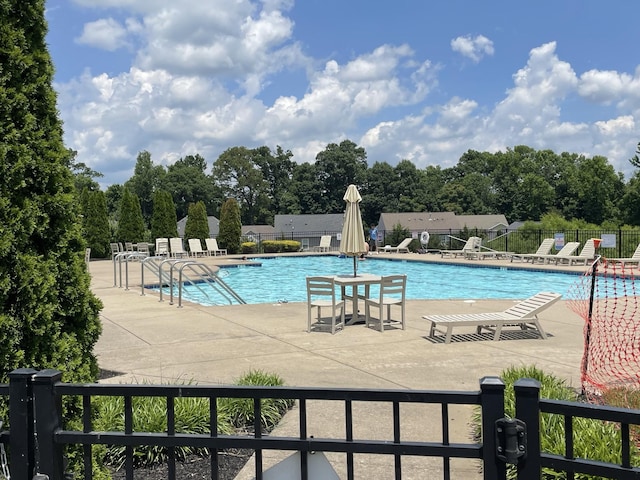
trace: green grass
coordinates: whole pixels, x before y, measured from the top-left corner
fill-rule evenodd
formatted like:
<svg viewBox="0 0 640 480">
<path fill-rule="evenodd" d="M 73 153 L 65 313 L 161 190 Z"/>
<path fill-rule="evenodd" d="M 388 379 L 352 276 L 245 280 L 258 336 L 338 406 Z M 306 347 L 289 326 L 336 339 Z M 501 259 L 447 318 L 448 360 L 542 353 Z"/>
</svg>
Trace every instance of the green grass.
<svg viewBox="0 0 640 480">
<path fill-rule="evenodd" d="M 573 428 L 574 456 L 578 458 L 600 461 L 617 464 L 621 464 L 621 433 L 616 424 L 587 418 L 573 417 Z M 500 376 L 506 385 L 505 394 L 505 414 L 512 419 L 515 415 L 515 396 L 513 386 L 514 382 L 521 378 L 531 378 L 539 381 L 541 385 L 540 398 L 570 401 L 578 401 L 578 394 L 561 379 L 546 373 L 533 366 L 511 367 L 503 371 Z M 559 455 L 565 455 L 565 429 L 563 416 L 543 413 L 540 417 L 541 452 Z M 541 479 L 562 479 L 567 478 L 565 473 L 544 468 Z M 475 411 L 473 421 L 473 433 L 475 438 L 480 439 L 480 410 Z M 640 465 L 640 455 L 637 448 L 634 444 L 631 451 L 632 465 L 636 466 Z M 596 479 L 601 477 L 576 473 L 574 479 L 579 480 Z M 508 478 L 515 479 L 517 474 L 514 466 L 508 465 Z M 636 396 L 636 401 L 640 401 L 640 397 Z"/>
<path fill-rule="evenodd" d="M 210 434 L 210 400 L 206 398 L 193 398 L 176 398 L 174 404 L 176 433 L 199 434 Z M 134 397 L 132 401 L 133 407 L 133 432 L 167 432 L 167 405 L 165 397 Z M 230 434 L 240 429 L 250 429 L 253 425 L 253 399 L 218 398 L 217 403 L 218 412 L 217 429 L 219 434 Z M 124 397 L 96 397 L 93 403 L 98 416 L 94 422 L 94 429 L 98 431 L 124 431 Z M 284 414 L 293 404 L 293 400 L 262 399 L 262 415 L 261 422 L 264 428 L 269 430 L 276 426 Z M 134 448 L 134 467 L 145 467 L 166 462 L 168 451 L 165 447 L 139 446 Z M 280 386 L 284 384 L 283 380 L 276 375 L 257 371 L 251 371 L 235 382 L 238 385 L 271 386 Z M 125 463 L 125 447 L 109 446 L 106 451 L 104 463 L 119 470 Z M 191 455 L 208 455 L 208 449 L 191 447 L 175 447 L 176 460 L 182 460 Z"/>
</svg>

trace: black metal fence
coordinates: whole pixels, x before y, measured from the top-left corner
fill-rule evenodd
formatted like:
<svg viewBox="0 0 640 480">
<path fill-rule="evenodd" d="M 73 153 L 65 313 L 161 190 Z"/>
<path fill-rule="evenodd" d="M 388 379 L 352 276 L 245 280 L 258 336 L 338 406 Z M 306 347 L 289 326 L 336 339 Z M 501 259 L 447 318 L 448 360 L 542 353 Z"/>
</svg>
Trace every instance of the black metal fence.
<svg viewBox="0 0 640 480">
<path fill-rule="evenodd" d="M 611 247 L 607 241 L 599 248 L 598 253 L 604 257 L 630 257 L 640 243 L 640 230 L 613 229 L 609 230 L 583 230 L 579 229 L 563 230 L 537 230 L 523 229 L 511 230 L 507 229 L 499 230 L 465 229 L 463 231 L 447 229 L 448 230 L 429 230 L 430 237 L 428 248 L 433 250 L 444 249 L 460 249 L 470 236 L 481 236 L 483 247 L 494 250 L 521 253 L 535 252 L 543 239 L 562 237 L 564 242 L 574 241 L 579 242 L 583 245 L 590 238 L 605 238 L 611 241 Z M 300 242 L 302 251 L 312 251 L 319 245 L 320 239 L 323 235 L 331 235 L 331 250 L 339 250 L 341 232 L 325 231 L 292 231 L 272 234 L 259 234 L 243 237 L 242 241 L 255 241 L 257 250 L 261 253 L 260 245 L 263 240 L 292 240 Z M 389 230 L 378 231 L 378 237 L 377 246 L 381 247 L 388 244 L 394 246 L 402 240 L 396 238 L 396 232 Z M 422 248 L 419 231 L 407 231 L 414 239 L 410 246 L 411 251 L 417 251 Z"/>
<path fill-rule="evenodd" d="M 85 479 L 92 479 L 92 447 L 97 444 L 124 446 L 126 450 L 125 472 L 128 479 L 134 479 L 133 450 L 135 446 L 148 445 L 165 447 L 168 452 L 166 479 L 176 479 L 175 449 L 180 446 L 207 447 L 211 453 L 211 478 L 218 479 L 218 453 L 224 449 L 239 448 L 254 450 L 255 479 L 263 478 L 263 452 L 271 450 L 300 453 L 300 479 L 309 479 L 309 456 L 317 452 L 336 452 L 344 455 L 344 469 L 348 479 L 355 479 L 354 456 L 362 454 L 383 455 L 393 458 L 394 478 L 401 479 L 404 471 L 403 460 L 408 457 L 426 457 L 440 459 L 443 479 L 452 479 L 452 459 L 467 459 L 478 462 L 485 480 L 507 479 L 507 464 L 517 469 L 517 479 L 540 480 L 542 467 L 553 468 L 571 478 L 580 473 L 618 479 L 640 478 L 640 468 L 631 464 L 630 426 L 640 424 L 640 411 L 539 399 L 540 385 L 536 380 L 521 379 L 514 386 L 516 401 L 516 419 L 504 418 L 504 384 L 497 376 L 480 379 L 480 391 L 429 391 L 178 385 L 143 385 L 69 384 L 61 382 L 61 373 L 54 370 L 19 369 L 11 373 L 9 386 L 0 386 L 0 394 L 9 396 L 11 432 L 2 432 L 2 442 L 8 449 L 12 480 L 42 479 L 61 480 L 65 477 L 65 446 L 81 445 L 83 449 Z M 596 459 L 574 459 L 572 419 L 576 417 L 585 417 L 618 424 L 621 431 L 621 464 L 604 463 Z M 221 398 L 252 398 L 256 422 L 253 436 L 217 434 L 217 401 Z M 262 399 L 293 399 L 297 401 L 299 431 L 296 437 L 263 435 L 260 424 Z M 406 441 L 403 435 L 402 406 L 408 404 L 433 404 L 440 412 L 439 422 L 441 435 L 438 441 Z M 355 438 L 354 425 L 358 420 L 353 405 L 373 403 L 390 405 L 392 438 L 376 440 Z M 210 434 L 189 434 L 176 431 L 175 400 L 189 397 L 207 398 L 210 404 Z M 340 402 L 344 412 L 344 438 L 315 438 L 309 434 L 310 402 Z M 135 397 L 160 397 L 166 399 L 166 432 L 133 431 L 134 401 Z M 94 431 L 92 423 L 92 399 L 100 396 L 115 396 L 124 398 L 124 431 Z M 480 411 L 482 440 L 455 444 L 450 437 L 451 407 L 455 405 L 472 405 Z M 553 455 L 540 450 L 540 416 L 543 412 L 565 416 L 565 455 Z M 82 430 L 70 430 L 63 419 L 62 402 L 65 396 L 80 397 L 82 406 Z M 432 471 L 423 471 L 423 478 L 435 478 Z"/>
</svg>

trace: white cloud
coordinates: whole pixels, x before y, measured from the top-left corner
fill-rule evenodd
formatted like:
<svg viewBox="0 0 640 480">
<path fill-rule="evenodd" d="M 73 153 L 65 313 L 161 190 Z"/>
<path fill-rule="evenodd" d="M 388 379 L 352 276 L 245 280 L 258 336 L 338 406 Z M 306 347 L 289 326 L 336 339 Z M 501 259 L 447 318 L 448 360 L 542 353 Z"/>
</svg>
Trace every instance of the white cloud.
<svg viewBox="0 0 640 480">
<path fill-rule="evenodd" d="M 84 25 L 82 34 L 76 40 L 77 43 L 86 45 L 110 51 L 114 51 L 120 48 L 127 46 L 127 30 L 122 25 L 112 18 L 107 18 L 91 22 Z"/>
<path fill-rule="evenodd" d="M 477 63 L 485 56 L 492 56 L 494 53 L 493 41 L 482 35 L 477 35 L 474 39 L 469 35 L 465 36 L 461 36 L 451 40 L 451 47 L 453 51 L 457 52 Z"/>
<path fill-rule="evenodd" d="M 149 150 L 155 163 L 169 164 L 185 155 L 199 153 L 211 164 L 221 152 L 233 145 L 283 147 L 292 151 L 297 162 L 310 161 L 329 143 L 351 138 L 367 149 L 369 162 L 409 159 L 422 169 L 428 165 L 454 166 L 466 150 L 494 151 L 523 144 L 536 148 L 606 155 L 621 171 L 635 150 L 640 112 L 640 69 L 633 75 L 622 72 L 590 70 L 578 77 L 570 64 L 557 56 L 555 41 L 532 48 L 524 66 L 514 73 L 512 85 L 495 105 L 481 104 L 476 98 L 441 97 L 437 105 L 429 97 L 438 87 L 439 75 L 444 66 L 418 57 L 410 45 L 380 45 L 367 52 L 354 53 L 349 61 L 307 58 L 295 38 L 294 22 L 287 15 L 293 0 L 267 0 L 257 3 L 246 0 L 184 0 L 178 4 L 164 0 L 74 0 L 79 4 L 96 7 L 117 6 L 127 17 L 122 23 L 107 18 L 91 23 L 100 26 L 81 36 L 85 44 L 105 49 L 123 47 L 133 36 L 140 46 L 129 70 L 115 75 L 87 73 L 69 83 L 56 86 L 68 145 L 77 150 L 82 161 L 107 175 L 109 182 L 121 183 L 130 178 L 138 151 Z M 614 105 L 618 112 L 595 121 L 567 121 L 562 114 L 568 99 Z M 451 48 L 476 62 L 493 53 L 493 42 L 480 35 L 454 38 Z M 265 95 L 265 87 L 287 69 L 307 73 L 307 85 L 295 87 L 299 94 Z"/>
</svg>

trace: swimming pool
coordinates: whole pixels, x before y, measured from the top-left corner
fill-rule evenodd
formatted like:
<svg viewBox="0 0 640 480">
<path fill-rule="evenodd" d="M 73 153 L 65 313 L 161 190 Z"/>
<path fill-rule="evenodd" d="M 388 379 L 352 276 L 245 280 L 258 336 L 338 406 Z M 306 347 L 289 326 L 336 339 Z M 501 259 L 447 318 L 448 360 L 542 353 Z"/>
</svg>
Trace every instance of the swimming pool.
<svg viewBox="0 0 640 480">
<path fill-rule="evenodd" d="M 357 263 L 359 273 L 370 273 L 378 275 L 407 274 L 407 299 L 515 299 L 526 298 L 543 290 L 557 292 L 565 295 L 571 286 L 581 278 L 574 273 L 560 273 L 532 270 L 466 266 L 409 261 L 371 258 Z M 221 268 L 219 273 L 225 282 L 249 304 L 298 302 L 306 302 L 306 276 L 319 275 L 347 275 L 353 273 L 353 259 L 334 256 L 307 256 L 303 257 L 280 257 L 256 259 L 262 266 L 242 265 L 231 268 Z M 205 305 L 221 305 L 229 303 L 211 294 L 208 299 L 196 286 L 184 285 L 182 299 Z M 377 286 L 371 288 L 374 296 L 377 292 Z"/>
</svg>

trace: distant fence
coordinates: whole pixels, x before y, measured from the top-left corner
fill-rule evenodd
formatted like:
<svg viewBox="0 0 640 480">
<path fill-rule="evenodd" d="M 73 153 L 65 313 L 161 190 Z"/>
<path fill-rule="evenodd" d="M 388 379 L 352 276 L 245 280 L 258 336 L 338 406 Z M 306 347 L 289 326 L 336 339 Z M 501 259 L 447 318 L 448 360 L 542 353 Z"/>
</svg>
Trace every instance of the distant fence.
<svg viewBox="0 0 640 480">
<path fill-rule="evenodd" d="M 159 446 L 167 449 L 167 479 L 176 479 L 175 448 L 181 446 L 206 447 L 211 451 L 211 478 L 218 479 L 218 455 L 223 449 L 238 448 L 254 450 L 255 480 L 263 479 L 263 451 L 299 452 L 300 479 L 309 479 L 309 456 L 317 452 L 343 453 L 347 480 L 356 479 L 354 455 L 382 455 L 392 459 L 392 473 L 385 478 L 402 479 L 406 457 L 429 457 L 441 460 L 442 477 L 446 480 L 452 479 L 452 459 L 478 460 L 484 480 L 502 480 L 507 478 L 507 465 L 517 465 L 518 480 L 540 480 L 543 467 L 571 473 L 565 478 L 573 478 L 574 472 L 620 479 L 640 478 L 640 468 L 632 463 L 630 426 L 640 424 L 640 411 L 570 402 L 539 399 L 540 383 L 531 379 L 520 379 L 514 385 L 516 418 L 505 418 L 505 385 L 497 376 L 480 379 L 480 391 L 438 391 L 176 385 L 148 385 L 70 384 L 61 382 L 61 371 L 20 369 L 9 373 L 10 385 L 0 385 L 0 394 L 9 396 L 10 431 L 1 433 L 2 445 L 9 448 L 9 463 L 12 480 L 48 479 L 65 480 L 65 448 L 70 445 L 83 445 L 84 479 L 92 479 L 92 445 L 112 445 L 126 447 L 125 471 L 127 479 L 134 479 L 134 446 Z M 589 418 L 618 424 L 621 433 L 619 440 L 609 439 L 611 449 L 620 451 L 619 464 L 574 457 L 572 421 L 576 418 Z M 255 422 L 253 435 L 222 435 L 217 432 L 217 401 L 221 398 L 252 398 Z M 294 437 L 279 436 L 273 432 L 263 436 L 260 422 L 262 399 L 296 399 L 298 411 L 298 435 Z M 210 434 L 183 433 L 176 430 L 176 403 L 181 398 L 207 398 L 210 403 Z M 406 440 L 403 431 L 402 408 L 409 404 L 433 404 L 439 412 L 423 420 L 439 423 L 439 440 Z M 343 413 L 334 422 L 343 423 L 344 438 L 316 438 L 308 431 L 312 415 L 309 405 L 311 401 L 342 405 Z M 124 398 L 124 431 L 94 431 L 92 423 L 92 399 L 99 396 L 115 396 Z M 166 399 L 166 430 L 158 432 L 134 431 L 134 398 L 157 397 Z M 480 414 L 481 439 L 455 444 L 450 437 L 450 421 L 455 414 L 450 410 L 453 405 L 475 405 Z M 557 433 L 564 439 L 565 455 L 558 455 L 541 451 L 541 415 L 544 411 L 564 417 L 565 431 Z M 82 430 L 72 430 L 65 422 L 62 411 L 63 397 L 74 396 L 82 399 Z M 389 438 L 366 439 L 353 433 L 360 412 L 366 420 L 388 425 Z M 370 406 L 374 403 L 390 406 L 387 414 L 373 417 L 368 409 L 353 408 L 356 404 Z M 425 468 L 423 478 L 436 478 Z"/>
<path fill-rule="evenodd" d="M 466 229 L 462 230 L 429 230 L 430 238 L 428 248 L 433 249 L 456 249 L 461 247 L 469 236 L 481 236 L 483 248 L 518 253 L 535 252 L 544 238 L 562 238 L 564 242 L 575 241 L 580 242 L 582 246 L 590 238 L 606 238 L 597 253 L 605 257 L 630 257 L 640 242 L 640 230 L 582 230 L 578 229 L 566 230 L 518 230 L 500 229 L 493 230 L 485 229 Z M 291 231 L 269 234 L 244 235 L 241 240 L 256 242 L 259 253 L 260 243 L 265 240 L 289 240 L 300 241 L 302 251 L 312 251 L 319 245 L 321 236 L 331 235 L 331 250 L 339 250 L 341 232 L 329 231 Z M 393 234 L 392 230 L 378 231 L 377 246 L 391 245 L 397 243 L 389 241 Z M 414 240 L 409 247 L 413 252 L 421 248 L 420 241 L 420 231 L 409 231 Z"/>
</svg>

